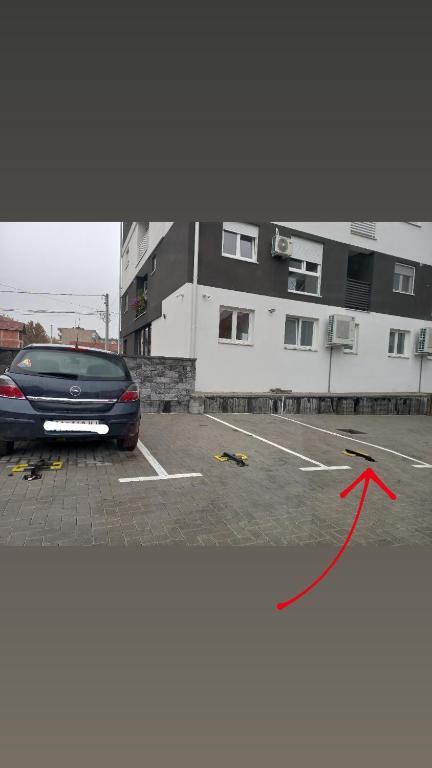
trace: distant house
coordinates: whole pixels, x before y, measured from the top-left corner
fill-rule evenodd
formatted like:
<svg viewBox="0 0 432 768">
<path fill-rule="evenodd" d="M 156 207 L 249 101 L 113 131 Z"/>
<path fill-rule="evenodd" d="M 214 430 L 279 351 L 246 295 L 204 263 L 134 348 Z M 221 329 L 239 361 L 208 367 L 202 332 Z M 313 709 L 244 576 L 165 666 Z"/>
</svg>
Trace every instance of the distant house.
<svg viewBox="0 0 432 768">
<path fill-rule="evenodd" d="M 7 317 L 0 315 L 0 348 L 14 348 L 19 349 L 23 347 L 23 339 L 24 323 L 19 322 Z"/>
<path fill-rule="evenodd" d="M 59 339 L 62 344 L 71 344 L 76 342 L 83 343 L 103 341 L 98 332 L 94 329 L 86 329 L 79 327 L 59 328 L 58 331 Z"/>
<path fill-rule="evenodd" d="M 78 343 L 84 346 L 97 348 L 98 349 L 105 349 L 105 342 L 104 340 L 95 329 L 86 329 L 79 327 L 63 328 L 58 328 L 59 342 L 63 344 L 75 344 L 78 340 Z M 118 350 L 118 339 L 109 339 L 108 348 L 107 346 L 108 351 L 117 352 Z"/>
</svg>

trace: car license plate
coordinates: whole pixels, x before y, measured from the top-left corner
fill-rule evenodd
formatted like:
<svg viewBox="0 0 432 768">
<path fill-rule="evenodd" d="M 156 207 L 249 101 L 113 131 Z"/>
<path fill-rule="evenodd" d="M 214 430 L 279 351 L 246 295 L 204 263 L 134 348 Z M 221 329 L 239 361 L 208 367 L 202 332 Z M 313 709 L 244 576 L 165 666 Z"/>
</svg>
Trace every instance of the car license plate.
<svg viewBox="0 0 432 768">
<path fill-rule="evenodd" d="M 109 427 L 98 420 L 67 420 L 63 421 L 44 421 L 44 430 L 48 432 L 92 432 L 100 434 L 107 434 L 109 431 Z"/>
<path fill-rule="evenodd" d="M 63 422 L 63 423 L 72 424 L 98 424 L 101 422 L 98 420 L 68 420 Z"/>
</svg>

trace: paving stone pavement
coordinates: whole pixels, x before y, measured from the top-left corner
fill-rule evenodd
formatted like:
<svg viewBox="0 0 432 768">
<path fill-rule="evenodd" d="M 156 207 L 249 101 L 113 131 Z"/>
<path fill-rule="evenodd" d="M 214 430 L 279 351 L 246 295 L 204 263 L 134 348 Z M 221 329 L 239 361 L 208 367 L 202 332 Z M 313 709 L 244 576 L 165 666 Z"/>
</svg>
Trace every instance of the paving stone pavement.
<svg viewBox="0 0 432 768">
<path fill-rule="evenodd" d="M 338 494 L 367 466 L 371 466 L 399 497 L 393 503 L 375 487 L 371 489 L 351 545 L 427 545 L 432 543 L 432 469 L 415 469 L 409 460 L 271 416 L 221 414 L 217 417 L 231 424 L 230 428 L 205 416 L 145 414 L 142 424 L 142 441 L 169 474 L 200 472 L 202 477 L 122 483 L 118 479 L 156 475 L 140 451 L 129 453 L 118 452 L 115 443 L 81 442 L 18 443 L 12 456 L 0 459 L 0 545 L 53 546 L 127 545 L 252 546 L 342 544 L 350 527 L 358 504 L 359 491 L 342 501 Z M 357 416 L 351 418 L 332 416 L 301 417 L 301 422 L 332 431 L 348 427 L 363 431 L 362 439 L 432 463 L 431 429 L 432 421 L 429 417 Z M 64 460 L 64 470 L 44 472 L 41 480 L 26 482 L 21 473 L 10 476 L 11 465 L 40 458 Z M 301 472 L 307 462 L 238 431 L 247 430 L 311 459 L 331 465 L 350 465 L 351 470 Z M 225 450 L 247 452 L 250 466 L 241 468 L 230 462 L 220 463 L 213 456 Z M 342 453 L 345 447 L 370 453 L 377 461 L 372 465 Z"/>
</svg>

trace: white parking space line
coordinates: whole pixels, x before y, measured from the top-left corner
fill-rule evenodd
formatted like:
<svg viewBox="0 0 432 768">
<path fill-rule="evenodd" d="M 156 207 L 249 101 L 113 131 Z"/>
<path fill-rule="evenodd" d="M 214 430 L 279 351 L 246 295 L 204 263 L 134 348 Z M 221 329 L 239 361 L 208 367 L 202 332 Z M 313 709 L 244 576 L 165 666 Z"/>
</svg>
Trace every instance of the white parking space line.
<svg viewBox="0 0 432 768">
<path fill-rule="evenodd" d="M 301 471 L 308 472 L 324 470 L 330 471 L 334 470 L 343 469 L 351 469 L 351 467 L 350 466 L 340 465 L 333 466 L 321 465 L 323 466 L 313 467 L 307 467 L 299 468 Z"/>
<path fill-rule="evenodd" d="M 208 414 L 204 414 L 209 418 L 222 424 L 262 442 L 299 458 L 316 466 L 313 467 L 299 468 L 303 471 L 320 470 L 324 471 L 342 469 L 350 469 L 350 467 L 345 465 L 335 466 L 329 466 L 325 465 L 321 462 L 311 459 L 303 455 L 260 436 L 217 418 Z"/>
<path fill-rule="evenodd" d="M 188 478 L 195 477 L 202 477 L 201 473 L 182 473 L 177 474 L 161 476 L 157 475 L 153 476 L 145 476 L 130 478 L 120 478 L 118 482 L 125 483 L 133 482 L 154 481 L 167 480 Z"/>
<path fill-rule="evenodd" d="M 275 418 L 279 418 L 293 423 L 331 435 L 344 440 L 348 440 L 371 447 L 390 453 L 416 463 L 411 465 L 416 468 L 432 468 L 432 464 L 429 464 L 423 461 L 382 446 L 361 440 L 356 438 L 350 437 L 322 428 L 294 419 L 276 414 L 272 414 Z"/>
<path fill-rule="evenodd" d="M 166 477 L 169 475 L 161 465 L 151 453 L 143 444 L 139 439 L 137 446 L 138 448 L 145 458 L 155 471 L 159 477 Z"/>
<path fill-rule="evenodd" d="M 187 478 L 192 477 L 202 477 L 202 473 L 186 473 L 168 474 L 166 471 L 153 455 L 140 440 L 138 442 L 137 447 L 145 458 L 155 471 L 157 474 L 153 476 L 144 476 L 121 478 L 117 481 L 121 483 L 137 482 L 166 480 Z"/>
</svg>

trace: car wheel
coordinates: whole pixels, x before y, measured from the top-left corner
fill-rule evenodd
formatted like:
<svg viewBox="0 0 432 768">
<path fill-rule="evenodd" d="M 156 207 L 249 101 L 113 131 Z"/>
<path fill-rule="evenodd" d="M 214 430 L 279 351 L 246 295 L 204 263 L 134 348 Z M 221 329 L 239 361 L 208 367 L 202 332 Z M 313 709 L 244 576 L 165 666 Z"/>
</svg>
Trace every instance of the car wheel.
<svg viewBox="0 0 432 768">
<path fill-rule="evenodd" d="M 0 441 L 0 455 L 7 455 L 12 454 L 14 447 L 14 442 L 12 441 Z"/>
<path fill-rule="evenodd" d="M 139 437 L 137 433 L 136 435 L 130 438 L 120 439 L 117 441 L 118 449 L 125 451 L 132 451 L 136 449 Z"/>
</svg>

